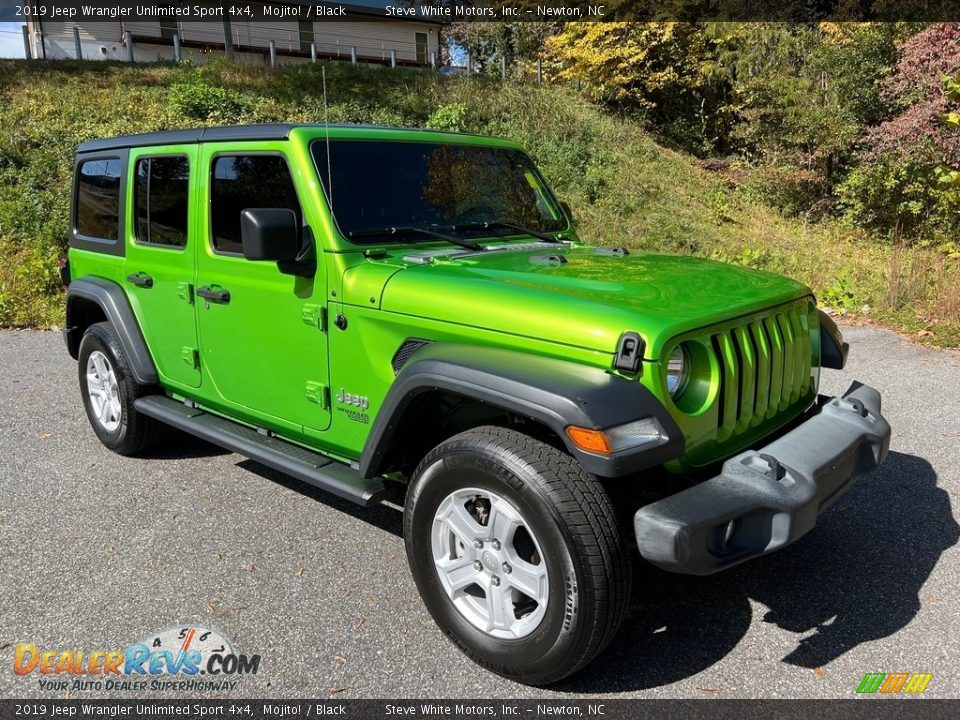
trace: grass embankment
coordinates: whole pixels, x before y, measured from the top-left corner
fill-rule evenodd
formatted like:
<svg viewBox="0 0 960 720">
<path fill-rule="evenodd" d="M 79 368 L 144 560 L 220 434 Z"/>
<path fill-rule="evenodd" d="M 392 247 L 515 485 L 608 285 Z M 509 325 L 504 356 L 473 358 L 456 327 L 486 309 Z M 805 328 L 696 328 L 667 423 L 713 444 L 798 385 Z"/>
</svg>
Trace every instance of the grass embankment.
<svg viewBox="0 0 960 720">
<path fill-rule="evenodd" d="M 784 216 L 760 202 L 750 190 L 749 173 L 709 172 L 688 156 L 661 147 L 635 122 L 606 113 L 566 88 L 510 84 L 479 77 L 444 78 L 429 72 L 367 68 L 328 64 L 329 120 L 446 128 L 510 137 L 528 147 L 561 197 L 571 203 L 583 237 L 593 242 L 706 256 L 790 275 L 814 287 L 822 304 L 869 318 L 940 345 L 960 345 L 960 276 L 957 261 L 923 249 L 889 247 L 829 221 L 812 224 Z M 72 154 L 77 143 L 94 137 L 203 124 L 324 120 L 320 66 L 272 70 L 216 64 L 204 68 L 97 63 L 1 61 L 0 66 L 0 326 L 47 326 L 60 324 L 62 303 L 56 268 L 66 234 Z"/>
</svg>

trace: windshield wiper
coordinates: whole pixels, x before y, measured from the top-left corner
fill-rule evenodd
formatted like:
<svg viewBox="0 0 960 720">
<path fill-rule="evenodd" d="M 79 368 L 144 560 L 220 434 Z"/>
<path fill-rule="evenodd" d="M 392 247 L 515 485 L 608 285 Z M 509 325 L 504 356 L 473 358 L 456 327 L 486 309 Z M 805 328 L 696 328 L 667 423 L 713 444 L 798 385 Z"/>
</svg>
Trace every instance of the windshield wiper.
<svg viewBox="0 0 960 720">
<path fill-rule="evenodd" d="M 450 229 L 459 230 L 479 230 L 491 228 L 503 228 L 519 232 L 549 243 L 560 243 L 561 241 L 554 237 L 545 233 L 533 230 L 520 225 L 504 221 L 494 221 L 488 222 L 474 223 L 466 225 L 455 225 Z"/>
<path fill-rule="evenodd" d="M 389 228 L 374 229 L 348 232 L 348 236 L 352 239 L 355 238 L 380 236 L 387 235 L 404 235 L 416 233 L 444 240 L 465 248 L 476 251 L 480 251 L 484 250 L 483 246 L 471 240 L 435 231 L 427 228 L 413 227 L 387 227 Z"/>
</svg>

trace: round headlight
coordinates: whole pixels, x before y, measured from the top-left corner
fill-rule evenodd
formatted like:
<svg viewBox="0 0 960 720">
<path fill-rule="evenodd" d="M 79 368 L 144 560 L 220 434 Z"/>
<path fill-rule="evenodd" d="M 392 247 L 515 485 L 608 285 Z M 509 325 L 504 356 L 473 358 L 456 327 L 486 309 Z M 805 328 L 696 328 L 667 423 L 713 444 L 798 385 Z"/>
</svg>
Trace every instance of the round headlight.
<svg viewBox="0 0 960 720">
<path fill-rule="evenodd" d="M 682 394 L 687 385 L 690 364 L 687 350 L 682 343 L 675 347 L 672 351 L 666 365 L 666 380 L 667 388 L 673 398 L 677 398 Z"/>
</svg>

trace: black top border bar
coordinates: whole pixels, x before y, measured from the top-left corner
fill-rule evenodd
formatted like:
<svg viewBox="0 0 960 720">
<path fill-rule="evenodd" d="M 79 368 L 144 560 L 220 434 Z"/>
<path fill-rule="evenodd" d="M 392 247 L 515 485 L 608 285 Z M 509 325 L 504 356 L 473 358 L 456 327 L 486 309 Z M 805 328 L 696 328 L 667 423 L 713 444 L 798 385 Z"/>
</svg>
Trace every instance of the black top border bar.
<svg viewBox="0 0 960 720">
<path fill-rule="evenodd" d="M 472 22 L 663 21 L 701 22 L 707 21 L 832 22 L 931 22 L 960 21 L 960 0 L 782 0 L 776 3 L 765 0 L 554 0 L 537 2 L 530 0 L 383 0 L 378 6 L 324 1 L 279 0 L 254 2 L 243 0 L 158 0 L 142 2 L 112 2 L 108 0 L 0 0 L 0 22 L 25 22 L 29 20 L 73 23 L 140 21 L 242 22 L 407 21 L 441 23 Z"/>
</svg>

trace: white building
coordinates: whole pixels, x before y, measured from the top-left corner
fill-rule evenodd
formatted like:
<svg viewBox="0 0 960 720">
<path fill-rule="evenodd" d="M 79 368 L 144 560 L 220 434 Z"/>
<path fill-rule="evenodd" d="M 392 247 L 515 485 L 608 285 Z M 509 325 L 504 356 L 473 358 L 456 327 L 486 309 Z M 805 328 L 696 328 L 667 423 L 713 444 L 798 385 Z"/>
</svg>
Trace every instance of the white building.
<svg viewBox="0 0 960 720">
<path fill-rule="evenodd" d="M 77 59 L 78 30 L 80 55 L 87 60 L 129 60 L 131 46 L 133 61 L 146 62 L 174 59 L 175 35 L 179 41 L 182 58 L 201 65 L 208 57 L 230 54 L 238 61 L 268 63 L 270 45 L 273 41 L 278 62 L 302 62 L 311 59 L 313 52 L 320 59 L 351 60 L 355 55 L 358 62 L 418 66 L 428 65 L 439 56 L 441 22 L 422 19 L 386 19 L 382 9 L 342 3 L 285 1 L 257 3 L 282 10 L 287 6 L 325 5 L 345 8 L 343 19 L 314 21 L 280 20 L 260 20 L 253 22 L 238 20 L 181 21 L 175 18 L 153 20 L 78 22 L 44 20 L 37 16 L 27 21 L 32 58 Z"/>
</svg>

